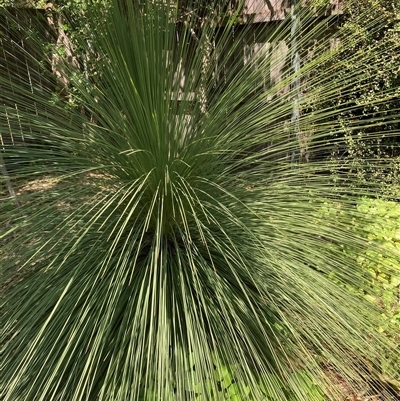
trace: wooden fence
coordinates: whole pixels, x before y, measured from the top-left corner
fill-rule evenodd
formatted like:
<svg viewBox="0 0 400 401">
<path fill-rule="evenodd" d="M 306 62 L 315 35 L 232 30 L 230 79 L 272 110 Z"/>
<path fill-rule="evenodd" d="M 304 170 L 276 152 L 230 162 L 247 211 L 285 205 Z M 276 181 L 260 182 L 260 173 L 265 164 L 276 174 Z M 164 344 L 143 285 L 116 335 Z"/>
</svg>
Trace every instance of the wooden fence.
<svg viewBox="0 0 400 401">
<path fill-rule="evenodd" d="M 273 21 L 279 21 L 285 19 L 291 11 L 291 0 L 245 0 L 244 11 L 244 21 L 251 21 L 254 23 L 265 23 Z M 343 12 L 343 0 L 329 0 L 329 4 L 326 8 L 326 14 L 332 14 L 337 15 Z M 307 0 L 304 0 L 302 4 L 307 5 Z"/>
</svg>

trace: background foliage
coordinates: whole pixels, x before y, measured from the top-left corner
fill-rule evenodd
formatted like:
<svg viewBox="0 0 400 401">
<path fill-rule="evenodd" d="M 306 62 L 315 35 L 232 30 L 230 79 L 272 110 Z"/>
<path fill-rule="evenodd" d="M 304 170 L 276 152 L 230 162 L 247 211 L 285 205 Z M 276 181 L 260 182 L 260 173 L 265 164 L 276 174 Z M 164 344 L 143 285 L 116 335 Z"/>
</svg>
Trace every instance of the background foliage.
<svg viewBox="0 0 400 401">
<path fill-rule="evenodd" d="M 331 156 L 342 163 L 343 169 L 348 175 L 356 177 L 360 184 L 366 184 L 371 180 L 381 183 L 381 193 L 390 198 L 397 198 L 399 185 L 399 148 L 398 141 L 394 139 L 392 133 L 398 130 L 398 123 L 389 119 L 390 113 L 396 113 L 400 106 L 398 95 L 390 99 L 385 99 L 387 90 L 391 89 L 399 94 L 400 80 L 400 6 L 397 2 L 389 0 L 368 0 L 364 1 L 345 1 L 343 22 L 340 28 L 340 36 L 345 42 L 347 37 L 357 38 L 352 44 L 344 48 L 332 61 L 337 67 L 338 88 L 340 88 L 339 82 L 352 72 L 359 70 L 365 71 L 363 78 L 354 83 L 353 87 L 346 93 L 340 93 L 330 107 L 337 107 L 342 103 L 352 103 L 352 108 L 340 116 L 343 129 L 340 134 L 332 132 L 332 137 L 341 138 Z M 372 115 L 383 123 L 354 131 L 349 125 L 349 121 L 365 119 Z M 384 100 L 378 105 L 373 102 L 379 99 Z M 381 25 L 376 29 L 377 24 Z"/>
</svg>

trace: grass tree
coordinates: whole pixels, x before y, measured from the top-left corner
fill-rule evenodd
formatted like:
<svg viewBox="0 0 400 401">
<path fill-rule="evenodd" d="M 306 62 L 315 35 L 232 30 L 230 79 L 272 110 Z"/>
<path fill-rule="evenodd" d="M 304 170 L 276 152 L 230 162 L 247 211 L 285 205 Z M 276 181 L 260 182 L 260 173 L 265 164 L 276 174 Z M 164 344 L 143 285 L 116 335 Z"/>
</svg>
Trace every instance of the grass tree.
<svg viewBox="0 0 400 401">
<path fill-rule="evenodd" d="M 81 17 L 97 24 L 89 41 L 86 36 L 76 49 L 89 45 L 90 75 L 67 60 L 62 70 L 69 74 L 69 98 L 57 99 L 49 61 L 37 56 L 43 40 L 31 21 L 25 32 L 29 47 L 16 46 L 0 76 L 1 98 L 0 127 L 3 138 L 12 133 L 13 143 L 5 141 L 3 156 L 21 203 L 15 208 L 12 197 L 2 196 L 1 232 L 0 399 L 8 401 L 256 400 L 304 400 L 341 399 L 334 382 L 338 376 L 357 391 L 379 374 L 380 357 L 390 345 L 377 333 L 378 310 L 364 299 L 371 290 L 368 277 L 348 248 L 363 251 L 369 242 L 349 228 L 360 213 L 353 207 L 360 195 L 375 195 L 375 186 L 356 187 L 343 180 L 338 168 L 334 181 L 329 173 L 335 166 L 324 157 L 335 144 L 325 140 L 327 131 L 343 129 L 338 117 L 355 105 L 346 101 L 334 109 L 311 111 L 314 98 L 338 99 L 357 82 L 363 85 L 365 71 L 347 69 L 339 88 L 331 76 L 339 69 L 319 68 L 326 60 L 358 40 L 356 35 L 344 37 L 336 47 L 329 46 L 335 33 L 326 34 L 327 22 L 315 17 L 315 8 L 298 6 L 303 28 L 295 46 L 303 53 L 301 69 L 290 69 L 290 53 L 273 52 L 273 43 L 291 42 L 291 17 L 277 25 L 244 24 L 241 6 L 234 9 L 220 1 L 186 1 L 178 5 L 171 1 L 114 2 L 103 13 L 87 8 Z M 291 155 L 299 144 L 291 126 L 294 93 L 299 111 L 295 130 L 313 135 L 307 147 L 314 156 L 309 163 L 292 164 Z M 377 133 L 384 120 L 376 120 L 372 114 L 348 123 L 355 128 L 374 125 Z M 23 57 L 41 73 L 22 80 L 18 67 Z M 288 59 L 279 81 L 269 79 L 281 56 Z M 8 28 L 4 43 L 22 28 L 16 19 Z M 249 60 L 242 54 L 246 45 L 257 49 Z M 323 207 L 336 202 L 339 212 L 327 213 Z M 312 58 L 305 55 L 316 37 Z M 390 90 L 376 102 L 391 98 Z M 398 122 L 396 112 L 386 117 Z M 7 15 L 7 21 L 15 20 L 15 13 Z M 377 20 L 370 29 L 380 28 Z"/>
</svg>

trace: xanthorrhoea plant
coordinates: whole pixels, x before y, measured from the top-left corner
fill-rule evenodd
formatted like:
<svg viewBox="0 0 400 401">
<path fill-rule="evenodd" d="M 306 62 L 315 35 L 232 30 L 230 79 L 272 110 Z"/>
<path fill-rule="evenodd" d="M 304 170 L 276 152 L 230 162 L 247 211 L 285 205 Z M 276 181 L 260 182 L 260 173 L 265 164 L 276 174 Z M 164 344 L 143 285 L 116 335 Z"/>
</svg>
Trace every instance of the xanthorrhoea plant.
<svg viewBox="0 0 400 401">
<path fill-rule="evenodd" d="M 363 249 L 369 244 L 349 229 L 358 212 L 352 206 L 360 195 L 374 194 L 374 187 L 353 189 L 341 185 L 340 170 L 333 181 L 328 173 L 335 167 L 324 158 L 333 144 L 326 141 L 326 132 L 342 128 L 334 117 L 354 106 L 344 102 L 341 109 L 310 112 L 314 99 L 340 97 L 363 77 L 363 71 L 347 71 L 340 88 L 331 85 L 331 71 L 318 66 L 338 50 L 328 44 L 327 24 L 314 17 L 310 6 L 297 10 L 303 24 L 296 43 L 306 61 L 295 74 L 288 66 L 278 81 L 272 78 L 287 53 L 254 44 L 291 42 L 291 19 L 268 28 L 243 22 L 240 6 L 233 10 L 220 2 L 188 1 L 178 6 L 171 1 L 114 2 L 104 16 L 104 21 L 89 40 L 91 62 L 96 73 L 89 77 L 67 62 L 61 70 L 68 75 L 69 91 L 65 101 L 56 102 L 50 94 L 54 79 L 48 64 L 23 47 L 8 53 L 1 70 L 1 131 L 5 139 L 12 135 L 14 143 L 4 144 L 4 159 L 22 206 L 14 208 L 11 200 L 3 199 L 1 273 L 2 283 L 0 398 L 7 401 L 50 400 L 266 400 L 318 400 L 322 395 L 307 392 L 297 372 L 307 371 L 332 400 L 339 396 L 330 381 L 337 374 L 358 390 L 369 380 L 386 345 L 376 334 L 377 311 L 345 285 L 369 292 L 368 277 L 344 248 Z M 18 69 L 22 55 L 40 72 L 24 82 Z M 286 89 L 299 77 L 301 90 L 294 90 L 301 116 L 292 122 L 294 92 Z M 311 160 L 297 164 L 292 155 L 304 148 L 304 137 Z M 324 213 L 322 206 L 327 202 L 337 202 L 347 213 Z M 361 120 L 352 122 L 352 128 L 383 124 L 367 115 Z M 31 49 L 42 44 L 31 25 L 27 31 Z M 313 37 L 321 39 L 307 59 L 305 54 Z M 89 24 L 100 16 L 87 9 L 83 16 Z M 355 38 L 347 36 L 338 46 L 353 45 Z M 13 24 L 9 24 L 4 43 L 12 39 Z M 251 58 L 243 56 L 252 47 Z M 28 190 L 33 181 L 39 188 Z"/>
</svg>

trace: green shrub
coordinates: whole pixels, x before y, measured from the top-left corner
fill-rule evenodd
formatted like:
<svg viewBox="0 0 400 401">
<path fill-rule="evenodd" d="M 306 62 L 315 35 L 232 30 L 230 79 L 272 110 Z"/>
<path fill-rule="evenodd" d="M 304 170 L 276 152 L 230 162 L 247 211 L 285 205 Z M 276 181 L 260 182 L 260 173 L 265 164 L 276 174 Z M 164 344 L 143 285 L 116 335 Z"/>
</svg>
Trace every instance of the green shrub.
<svg viewBox="0 0 400 401">
<path fill-rule="evenodd" d="M 1 61 L 8 69 L 0 69 L 1 98 L 0 132 L 13 139 L 4 143 L 4 156 L 21 206 L 14 208 L 11 197 L 3 196 L 0 220 L 1 257 L 0 370 L 0 399 L 7 401 L 159 401 L 250 399 L 265 401 L 341 399 L 327 370 L 334 372 L 355 389 L 362 389 L 379 373 L 373 366 L 392 344 L 379 334 L 380 311 L 363 297 L 370 288 L 365 266 L 356 259 L 370 243 L 361 233 L 348 227 L 364 213 L 352 206 L 366 190 L 339 178 L 335 184 L 326 172 L 333 166 L 325 162 L 293 163 L 291 155 L 300 147 L 301 133 L 313 131 L 313 150 L 331 153 L 333 145 L 325 141 L 327 130 L 342 129 L 338 117 L 351 108 L 349 104 L 308 114 L 302 105 L 322 92 L 329 103 L 338 93 L 330 70 L 322 70 L 319 65 L 334 55 L 323 41 L 315 59 L 302 65 L 299 73 L 286 66 L 278 83 L 270 79 L 278 60 L 284 65 L 289 56 L 252 43 L 293 41 L 290 18 L 270 30 L 254 25 L 239 26 L 241 10 L 212 13 L 218 2 L 189 1 L 176 8 L 172 2 L 115 0 L 92 42 L 93 72 L 89 77 L 73 63 L 62 65 L 62 71 L 70 80 L 71 92 L 63 101 L 55 101 L 41 83 L 54 81 L 53 73 L 22 46 L 14 46 L 15 56 Z M 315 18 L 313 9 L 299 9 L 305 26 L 297 42 L 301 49 L 325 31 L 326 23 Z M 34 27 L 22 27 L 11 12 L 4 27 L 9 34 L 4 40 L 29 33 L 30 41 L 39 47 Z M 20 83 L 20 60 L 26 60 L 39 70 Z M 363 70 L 349 74 L 340 86 L 344 92 L 365 75 Z M 321 208 L 330 202 L 341 202 L 343 213 L 328 213 L 321 218 Z M 298 90 L 289 90 L 298 74 L 308 85 L 300 102 Z M 86 9 L 82 17 L 92 27 L 99 21 L 98 9 Z M 367 116 L 361 124 L 375 125 L 381 122 Z M 293 115 L 298 100 L 302 111 L 297 122 Z M 244 62 L 243 49 L 255 57 Z M 324 122 L 327 114 L 333 118 L 328 127 Z M 386 95 L 390 100 L 396 94 L 387 89 Z M 393 113 L 389 119 L 398 120 L 400 115 Z M 374 195 L 377 185 L 368 189 Z"/>
<path fill-rule="evenodd" d="M 357 181 L 357 185 L 367 185 L 374 180 L 389 199 L 398 199 L 398 190 L 400 181 L 399 170 L 399 142 L 391 133 L 399 130 L 398 121 L 386 118 L 400 107 L 399 96 L 388 99 L 384 96 L 389 87 L 399 94 L 400 80 L 400 4 L 389 0 L 348 0 L 343 2 L 344 8 L 343 22 L 339 29 L 339 35 L 342 41 L 346 41 L 349 36 L 356 39 L 336 55 L 334 59 L 329 60 L 332 69 L 337 69 L 333 79 L 337 79 L 337 97 L 332 99 L 331 108 L 337 108 L 342 102 L 353 105 L 340 116 L 342 130 L 332 130 L 326 140 L 333 140 L 336 144 L 331 155 L 335 160 L 334 164 L 341 163 L 343 171 L 347 173 L 351 182 Z M 340 81 L 356 70 L 364 70 L 366 74 L 345 92 L 340 90 Z M 382 123 L 366 126 L 361 121 L 372 116 Z M 396 48 L 396 51 L 387 51 L 387 48 Z M 326 100 L 322 95 L 321 102 Z"/>
<path fill-rule="evenodd" d="M 347 289 L 364 296 L 370 302 L 378 306 L 381 312 L 381 316 L 378 329 L 380 333 L 392 339 L 394 344 L 399 343 L 400 313 L 400 203 L 380 199 L 362 198 L 357 204 L 356 209 L 362 213 L 358 219 L 354 218 L 348 229 L 364 237 L 369 241 L 363 250 L 356 249 L 350 245 L 344 247 L 343 252 L 354 258 L 363 269 L 365 280 L 369 285 L 365 287 L 357 287 L 347 284 Z M 399 354 L 395 349 L 383 354 L 380 363 L 381 372 L 387 377 L 395 377 L 399 382 L 400 363 Z M 340 205 L 327 203 L 323 209 L 323 215 L 330 214 L 347 213 Z M 335 274 L 330 277 L 335 280 Z M 396 387 L 400 386 L 397 381 Z"/>
<path fill-rule="evenodd" d="M 382 311 L 379 331 L 393 337 L 395 343 L 399 344 L 400 314 L 400 203 L 381 200 L 362 199 L 357 208 L 365 215 L 365 219 L 360 228 L 366 231 L 370 245 L 364 254 L 358 256 L 358 262 L 370 275 L 371 286 L 379 292 L 370 301 L 378 303 Z M 398 350 L 390 352 L 382 358 L 382 371 L 388 376 L 395 376 L 400 382 L 400 359 Z"/>
</svg>

